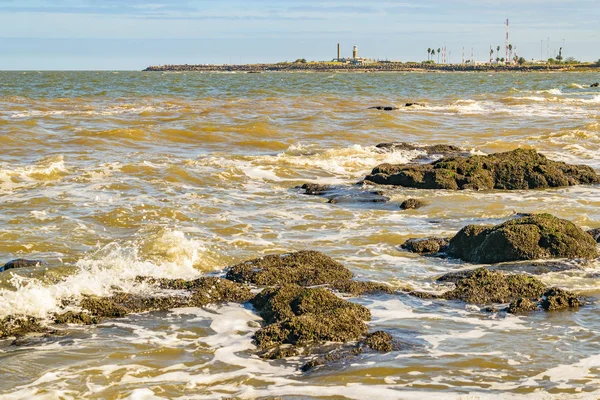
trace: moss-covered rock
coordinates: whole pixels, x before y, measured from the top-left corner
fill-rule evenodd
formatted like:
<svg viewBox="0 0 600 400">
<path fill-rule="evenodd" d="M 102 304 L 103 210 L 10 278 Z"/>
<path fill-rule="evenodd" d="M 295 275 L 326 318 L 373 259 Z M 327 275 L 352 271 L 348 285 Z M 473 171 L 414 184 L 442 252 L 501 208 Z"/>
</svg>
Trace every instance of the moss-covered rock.
<svg viewBox="0 0 600 400">
<path fill-rule="evenodd" d="M 13 315 L 0 319 L 0 338 L 4 338 L 16 336 L 17 337 L 32 333 L 45 333 L 49 331 L 48 327 L 44 325 L 40 319 L 29 316 L 11 316 Z"/>
<path fill-rule="evenodd" d="M 370 320 L 370 311 L 364 307 L 339 298 L 329 291 L 323 288 L 305 288 L 293 284 L 275 288 L 266 289 L 252 300 L 252 303 L 268 325 L 258 331 L 255 335 L 255 342 L 259 348 L 266 349 L 284 344 L 301 345 L 315 344 L 323 341 L 342 342 L 359 339 L 367 333 L 367 327 L 364 321 Z"/>
<path fill-rule="evenodd" d="M 451 300 L 461 300 L 470 303 L 479 304 L 502 303 L 507 303 L 520 298 L 539 298 L 548 289 L 543 283 L 534 277 L 521 274 L 513 274 L 509 275 L 498 272 L 494 272 L 490 271 L 485 268 L 479 268 L 472 271 L 466 276 L 456 282 L 456 286 L 453 290 L 443 293 L 441 297 Z"/>
<path fill-rule="evenodd" d="M 370 348 L 382 352 L 389 352 L 394 350 L 394 344 L 393 337 L 389 333 L 382 331 L 376 331 L 376 332 L 369 334 L 363 343 Z"/>
<path fill-rule="evenodd" d="M 417 199 L 411 198 L 409 198 L 401 203 L 400 208 L 403 210 L 414 209 L 418 209 L 424 206 L 425 206 L 425 202 L 422 201 Z"/>
<path fill-rule="evenodd" d="M 429 237 L 425 238 L 411 238 L 404 242 L 401 246 L 402 248 L 414 253 L 424 254 L 444 252 L 446 251 L 449 243 L 449 239 L 438 237 Z"/>
<path fill-rule="evenodd" d="M 562 289 L 553 287 L 546 291 L 543 295 L 544 296 L 541 305 L 545 310 L 549 311 L 562 310 L 570 308 L 577 308 L 581 306 L 581 302 L 579 298 L 573 293 L 569 291 Z"/>
<path fill-rule="evenodd" d="M 69 324 L 90 325 L 94 325 L 100 323 L 101 318 L 89 314 L 84 312 L 74 312 L 70 311 L 65 313 L 55 315 L 54 320 L 55 324 Z"/>
<path fill-rule="evenodd" d="M 377 167 L 364 179 L 378 184 L 403 186 L 424 189 L 440 189 L 461 190 L 465 189 L 486 190 L 493 189 L 516 190 L 557 187 L 581 184 L 591 184 L 600 183 L 600 178 L 592 168 L 588 166 L 568 164 L 549 160 L 543 155 L 533 150 L 517 149 L 512 151 L 484 156 L 479 155 L 446 157 L 426 165 L 413 165 L 407 164 L 394 166 L 387 164 Z"/>
<path fill-rule="evenodd" d="M 449 241 L 448 254 L 466 261 L 477 263 L 496 263 L 510 261 L 555 258 L 594 258 L 598 256 L 596 243 L 591 236 L 569 221 L 557 218 L 548 214 L 537 214 L 510 220 L 495 226 L 482 226 L 468 225 Z"/>
<path fill-rule="evenodd" d="M 263 257 L 247 261 L 233 266 L 228 270 L 226 278 L 235 282 L 250 283 L 263 286 L 288 284 L 293 283 L 303 286 L 322 285 L 352 279 L 352 273 L 342 265 L 322 253 L 315 251 L 301 251 L 292 253 L 267 255 Z"/>
<path fill-rule="evenodd" d="M 155 296 L 142 296 L 125 293 L 117 293 L 109 297 L 85 296 L 81 301 L 80 306 L 85 310 L 98 317 L 117 318 L 122 317 L 130 313 L 137 313 L 158 310 L 166 310 L 185 307 L 201 307 L 210 304 L 215 304 L 229 302 L 243 303 L 249 301 L 254 296 L 248 287 L 228 280 L 214 277 L 204 277 L 191 281 L 187 281 L 179 279 L 157 279 L 138 276 L 137 280 L 156 285 L 161 289 L 184 290 L 190 293 L 166 293 Z"/>
<path fill-rule="evenodd" d="M 518 298 L 510 303 L 509 308 L 508 306 L 507 312 L 515 314 L 521 313 L 525 313 L 529 312 L 534 311 L 538 308 L 538 303 L 531 300 L 527 298 Z"/>
</svg>

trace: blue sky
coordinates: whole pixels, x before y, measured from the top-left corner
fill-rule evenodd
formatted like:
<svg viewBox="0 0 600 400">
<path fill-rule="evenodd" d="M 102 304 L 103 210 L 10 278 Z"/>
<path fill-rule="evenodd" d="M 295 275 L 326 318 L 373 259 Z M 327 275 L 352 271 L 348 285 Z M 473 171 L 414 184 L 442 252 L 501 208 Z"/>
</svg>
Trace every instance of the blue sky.
<svg viewBox="0 0 600 400">
<path fill-rule="evenodd" d="M 330 1 L 212 0 L 0 0 L 0 69 L 141 69 L 148 65 L 171 63 L 238 63 L 273 62 L 305 58 L 311 60 L 329 60 L 335 56 L 337 43 L 341 42 L 343 55 L 350 55 L 353 44 L 358 45 L 361 56 L 406 61 L 419 61 L 427 59 L 427 48 L 448 47 L 451 62 L 461 62 L 463 45 L 468 59 L 473 46 L 476 59 L 485 60 L 489 55 L 489 46 L 504 46 L 504 20 L 509 17 L 511 42 L 519 54 L 529 59 L 551 56 L 564 44 L 563 56 L 589 61 L 600 59 L 600 0 L 463 0 L 379 1 L 336 0 Z"/>
</svg>

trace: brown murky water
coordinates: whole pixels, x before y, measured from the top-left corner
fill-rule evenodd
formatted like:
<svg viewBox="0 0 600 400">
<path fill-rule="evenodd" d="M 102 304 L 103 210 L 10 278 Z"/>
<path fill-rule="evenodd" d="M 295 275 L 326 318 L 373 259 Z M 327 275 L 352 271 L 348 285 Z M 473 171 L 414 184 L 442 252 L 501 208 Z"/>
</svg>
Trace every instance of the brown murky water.
<svg viewBox="0 0 600 400">
<path fill-rule="evenodd" d="M 401 251 L 398 245 L 411 236 L 451 235 L 466 224 L 498 222 L 518 212 L 550 212 L 588 229 L 600 226 L 600 187 L 591 186 L 529 191 L 457 192 L 383 188 L 390 201 L 384 204 L 327 204 L 323 198 L 302 195 L 293 187 L 305 182 L 353 184 L 379 163 L 409 162 L 422 154 L 418 151 L 379 152 L 373 145 L 387 141 L 457 145 L 479 154 L 531 146 L 553 159 L 586 164 L 600 170 L 600 90 L 588 86 L 600 79 L 596 73 L 432 74 L 246 74 L 67 72 L 1 72 L 0 77 L 0 264 L 16 257 L 46 260 L 45 267 L 0 272 L 0 317 L 21 313 L 45 318 L 57 309 L 62 299 L 88 294 L 109 295 L 113 290 L 136 291 L 135 275 L 190 278 L 221 271 L 227 265 L 268 253 L 307 249 L 321 250 L 349 267 L 360 278 L 437 290 L 433 277 L 462 266 L 461 262 L 423 257 Z M 258 397 L 311 398 L 596 398 L 600 396 L 600 264 L 596 261 L 585 269 L 542 275 L 541 280 L 589 295 L 590 304 L 575 312 L 537 313 L 530 316 L 487 314 L 464 304 L 385 295 L 350 299 L 368 307 L 373 313 L 372 330 L 385 329 L 403 342 L 402 350 L 386 354 L 367 354 L 304 374 L 299 369 L 302 359 L 266 362 L 253 355 L 252 336 L 260 319 L 248 307 L 236 305 L 140 314 L 90 327 L 69 327 L 62 337 L 29 340 L 20 346 L 0 341 L 0 398 L 16 398 L 254 398 Z M 408 197 L 424 198 L 430 205 L 419 210 L 401 211 L 397 205 Z M 423 102 L 427 105 L 386 112 L 366 109 L 374 105 L 399 105 L 411 101 Z"/>
</svg>

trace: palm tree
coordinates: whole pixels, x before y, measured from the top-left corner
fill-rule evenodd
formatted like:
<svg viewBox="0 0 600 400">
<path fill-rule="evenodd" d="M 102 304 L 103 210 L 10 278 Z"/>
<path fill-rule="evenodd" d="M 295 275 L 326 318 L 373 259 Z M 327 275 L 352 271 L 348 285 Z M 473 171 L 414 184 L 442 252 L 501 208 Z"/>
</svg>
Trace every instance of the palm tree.
<svg viewBox="0 0 600 400">
<path fill-rule="evenodd" d="M 492 48 L 490 46 L 490 63 L 492 63 L 492 59 L 493 53 L 494 52 Z"/>
<path fill-rule="evenodd" d="M 512 44 L 509 44 L 508 49 L 509 47 L 509 60 L 512 59 L 512 51 L 513 47 Z"/>
<path fill-rule="evenodd" d="M 497 60 L 499 56 L 500 46 L 497 46 Z"/>
<path fill-rule="evenodd" d="M 441 50 L 440 48 L 437 49 L 438 59 L 438 65 L 439 63 L 439 58 Z"/>
<path fill-rule="evenodd" d="M 434 54 L 435 56 L 435 49 L 432 49 L 431 51 L 432 57 L 432 61 L 433 59 Z"/>
<path fill-rule="evenodd" d="M 427 52 L 428 50 L 428 60 L 429 62 L 431 51 L 433 50 L 430 48 L 428 48 Z"/>
</svg>

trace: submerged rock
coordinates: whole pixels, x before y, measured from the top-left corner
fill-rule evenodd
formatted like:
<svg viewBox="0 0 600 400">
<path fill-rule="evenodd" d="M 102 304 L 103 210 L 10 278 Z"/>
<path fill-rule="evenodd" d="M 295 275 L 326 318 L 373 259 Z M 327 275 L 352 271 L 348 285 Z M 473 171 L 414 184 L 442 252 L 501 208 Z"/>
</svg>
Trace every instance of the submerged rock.
<svg viewBox="0 0 600 400">
<path fill-rule="evenodd" d="M 447 238 L 435 237 L 428 237 L 426 238 L 411 238 L 404 242 L 401 246 L 402 248 L 414 253 L 424 254 L 437 253 L 446 251 L 449 243 L 449 241 Z"/>
<path fill-rule="evenodd" d="M 40 260 L 15 259 L 15 260 L 10 261 L 5 264 L 1 267 L 0 268 L 0 272 L 3 271 L 11 269 L 18 268 L 32 267 L 39 266 L 44 264 L 44 262 Z"/>
<path fill-rule="evenodd" d="M 386 111 L 391 111 L 399 109 L 397 108 L 399 107 L 391 106 L 375 106 L 367 108 L 370 109 L 374 109 Z"/>
<path fill-rule="evenodd" d="M 426 205 L 423 201 L 416 199 L 410 198 L 401 203 L 400 208 L 404 210 L 413 209 L 418 209 Z"/>
<path fill-rule="evenodd" d="M 385 196 L 383 191 L 379 190 L 366 190 L 356 185 L 349 187 L 324 185 L 313 183 L 306 183 L 295 188 L 304 190 L 304 194 L 318 196 L 322 196 L 328 199 L 328 203 L 334 204 L 341 203 L 384 203 L 390 200 L 390 198 Z"/>
<path fill-rule="evenodd" d="M 277 254 L 268 255 L 232 266 L 227 272 L 226 279 L 242 283 L 250 283 L 263 286 L 293 283 L 303 286 L 310 286 L 334 283 L 340 281 L 346 281 L 352 279 L 352 273 L 341 264 L 322 253 L 315 251 L 301 251 L 293 253 Z"/>
<path fill-rule="evenodd" d="M 483 190 L 495 189 L 516 190 L 567 186 L 581 184 L 591 184 L 600 183 L 600 178 L 591 167 L 582 165 L 573 165 L 549 160 L 543 155 L 533 150 L 517 149 L 509 152 L 492 154 L 485 156 L 476 155 L 465 157 L 446 157 L 425 165 L 414 165 L 408 164 L 396 165 L 384 164 L 374 168 L 371 174 L 364 179 L 382 185 L 392 185 L 425 189 L 439 189 L 462 190 L 466 189 Z"/>
<path fill-rule="evenodd" d="M 474 263 L 496 263 L 510 261 L 555 258 L 594 258 L 598 256 L 596 243 L 591 236 L 569 221 L 557 218 L 549 214 L 537 214 L 510 220 L 496 226 L 476 225 L 469 225 L 463 228 L 449 242 L 448 252 L 450 256 Z"/>
<path fill-rule="evenodd" d="M 600 83 L 598 82 L 591 84 L 590 87 L 599 87 L 600 85 Z"/>
<path fill-rule="evenodd" d="M 53 321 L 57 324 L 71 324 L 90 325 L 94 325 L 100 323 L 101 318 L 94 316 L 84 312 L 74 312 L 70 311 L 65 313 L 56 315 Z"/>
<path fill-rule="evenodd" d="M 600 228 L 597 228 L 586 231 L 586 232 L 592 236 L 597 243 L 600 243 Z"/>
<path fill-rule="evenodd" d="M 511 274 L 511 275 L 490 271 L 485 268 L 479 268 L 472 271 L 456 281 L 456 286 L 453 290 L 443 293 L 440 297 L 450 300 L 461 300 L 470 303 L 476 304 L 507 303 L 520 298 L 540 298 L 547 289 L 543 283 L 534 277 L 522 274 Z"/>
<path fill-rule="evenodd" d="M 311 195 L 322 195 L 333 189 L 331 186 L 318 184 L 314 183 L 306 183 L 296 188 L 305 190 L 304 194 Z"/>
<path fill-rule="evenodd" d="M 267 349 L 285 344 L 300 346 L 315 344 L 322 342 L 346 342 L 359 339 L 366 335 L 368 329 L 365 321 L 370 320 L 371 316 L 369 310 L 361 305 L 355 304 L 339 298 L 329 291 L 323 288 L 305 288 L 292 284 L 276 288 L 268 288 L 255 297 L 251 302 L 268 325 L 256 332 L 254 339 L 257 346 L 261 349 Z"/>
</svg>

